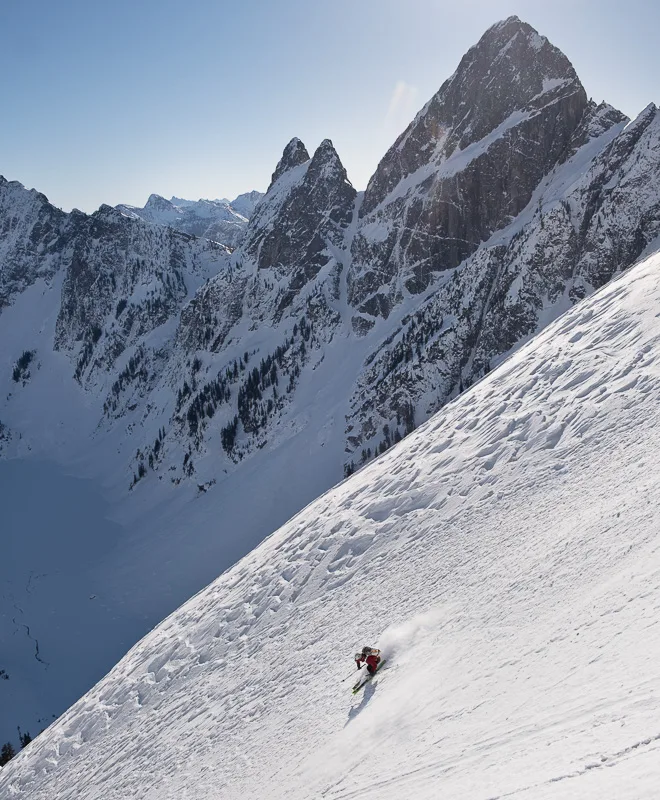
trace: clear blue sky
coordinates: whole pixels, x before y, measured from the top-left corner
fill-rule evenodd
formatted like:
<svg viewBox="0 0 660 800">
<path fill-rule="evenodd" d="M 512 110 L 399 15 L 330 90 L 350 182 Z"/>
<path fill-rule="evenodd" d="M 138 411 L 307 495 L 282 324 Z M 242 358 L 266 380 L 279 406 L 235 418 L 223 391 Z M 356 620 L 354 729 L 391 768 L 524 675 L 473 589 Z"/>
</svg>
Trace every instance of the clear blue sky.
<svg viewBox="0 0 660 800">
<path fill-rule="evenodd" d="M 633 116 L 650 102 L 660 102 L 659 4 L 650 0 L 407 0 L 234 0 L 187 0 L 0 0 L 0 115 L 0 174 L 43 191 L 56 206 L 92 211 L 103 202 L 143 204 L 151 192 L 188 198 L 232 196 L 253 188 L 264 190 L 284 146 L 292 136 L 299 136 L 311 151 L 326 137 L 332 139 L 356 188 L 363 188 L 382 155 L 419 108 L 454 70 L 461 56 L 493 22 L 517 13 L 568 54 L 591 97 L 609 102 Z"/>
</svg>

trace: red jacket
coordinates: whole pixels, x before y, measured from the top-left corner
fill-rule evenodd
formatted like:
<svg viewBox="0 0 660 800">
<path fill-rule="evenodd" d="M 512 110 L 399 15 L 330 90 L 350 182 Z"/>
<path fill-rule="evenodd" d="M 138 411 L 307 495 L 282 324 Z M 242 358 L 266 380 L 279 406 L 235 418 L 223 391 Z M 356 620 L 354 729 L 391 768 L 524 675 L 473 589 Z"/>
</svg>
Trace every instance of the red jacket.
<svg viewBox="0 0 660 800">
<path fill-rule="evenodd" d="M 367 666 L 375 670 L 380 660 L 379 656 L 373 654 L 367 655 L 366 662 Z"/>
<path fill-rule="evenodd" d="M 362 657 L 358 659 L 356 659 L 356 663 L 361 667 L 362 661 L 366 662 L 367 666 L 375 670 L 380 661 L 380 656 L 375 654 L 370 654 L 366 656 L 366 659 Z"/>
</svg>

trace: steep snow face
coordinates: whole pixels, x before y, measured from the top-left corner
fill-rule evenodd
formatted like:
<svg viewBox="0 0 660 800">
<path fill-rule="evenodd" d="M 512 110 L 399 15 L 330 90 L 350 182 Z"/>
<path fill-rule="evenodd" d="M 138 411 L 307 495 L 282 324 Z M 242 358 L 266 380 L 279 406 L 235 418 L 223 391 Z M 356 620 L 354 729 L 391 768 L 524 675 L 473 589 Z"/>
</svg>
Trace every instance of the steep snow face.
<svg viewBox="0 0 660 800">
<path fill-rule="evenodd" d="M 418 293 L 427 288 L 434 273 L 454 268 L 496 230 L 504 226 L 524 208 L 542 177 L 561 159 L 587 107 L 587 97 L 568 59 L 530 26 L 513 17 L 491 28 L 462 60 L 458 68 L 385 155 L 368 185 L 360 211 L 361 222 L 352 246 L 353 260 L 349 277 L 349 298 L 362 315 L 361 328 L 370 317 L 388 315 L 393 305 L 399 303 L 407 292 Z"/>
<path fill-rule="evenodd" d="M 312 504 L 143 639 L 110 674 L 0 772 L 1 797 L 90 800 L 263 797 L 268 798 L 446 796 L 474 800 L 515 795 L 528 800 L 610 796 L 628 800 L 656 797 L 659 755 L 657 665 L 660 652 L 660 545 L 657 532 L 660 436 L 655 413 L 660 384 L 660 256 L 653 256 L 563 316 L 494 372 L 383 457 Z M 381 647 L 388 663 L 360 695 L 351 696 L 352 653 L 365 643 Z"/>
<path fill-rule="evenodd" d="M 345 339 L 324 351 L 341 320 L 336 305 L 338 260 L 343 243 L 346 207 L 334 202 L 348 192 L 350 218 L 353 191 L 331 145 L 327 142 L 315 158 L 284 173 L 264 204 L 264 214 L 277 214 L 283 190 L 306 207 L 305 225 L 299 223 L 296 263 L 260 267 L 236 254 L 232 265 L 225 247 L 104 208 L 90 217 L 76 212 L 61 219 L 70 246 L 60 256 L 56 278 L 38 277 L 0 316 L 0 450 L 3 456 L 55 461 L 53 485 L 58 485 L 58 470 L 97 480 L 93 487 L 115 510 L 111 549 L 101 549 L 97 564 L 84 547 L 68 571 L 43 569 L 41 541 L 51 529 L 36 525 L 29 538 L 34 546 L 14 549 L 6 568 L 12 577 L 11 602 L 22 608 L 18 629 L 9 617 L 0 628 L 0 649 L 12 647 L 12 680 L 0 683 L 16 700 L 2 720 L 6 737 L 15 733 L 17 723 L 33 732 L 93 684 L 125 649 L 181 603 L 342 476 L 344 402 L 365 350 L 348 353 Z M 304 255 L 318 241 L 320 269 L 294 295 L 285 288 L 305 266 Z M 39 663 L 23 631 L 28 629 L 42 647 Z M 15 675 L 31 676 L 32 695 L 26 684 L 19 694 Z M 79 598 L 75 625 L 70 619 L 69 598 Z M 12 376 L 25 352 L 31 360 L 14 380 Z M 12 247 L 28 249 L 24 236 L 14 238 Z M 188 532 L 183 542 L 178 521 L 184 517 Z M 57 648 L 49 634 L 57 623 Z M 282 217 L 282 226 L 296 224 L 296 219 Z M 67 652 L 77 669 L 67 670 Z M 290 265 L 292 274 L 275 275 Z M 283 296 L 292 300 L 279 310 Z M 100 529 L 85 522 L 88 532 Z"/>
</svg>

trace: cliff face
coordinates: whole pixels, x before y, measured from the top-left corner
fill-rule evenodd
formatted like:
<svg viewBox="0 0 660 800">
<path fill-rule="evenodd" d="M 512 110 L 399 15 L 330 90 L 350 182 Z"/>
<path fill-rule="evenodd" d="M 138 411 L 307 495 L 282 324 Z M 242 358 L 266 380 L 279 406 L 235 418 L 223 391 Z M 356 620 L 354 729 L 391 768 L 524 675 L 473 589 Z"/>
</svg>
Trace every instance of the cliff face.
<svg viewBox="0 0 660 800">
<path fill-rule="evenodd" d="M 281 286 L 278 308 L 279 312 L 291 304 L 298 293 L 324 269 L 340 269 L 342 265 L 336 259 L 337 250 L 342 248 L 346 230 L 351 220 L 356 193 L 349 181 L 345 170 L 330 140 L 324 140 L 310 159 L 304 146 L 297 138 L 288 144 L 274 173 L 270 188 L 258 207 L 249 225 L 241 250 L 241 260 L 253 262 L 259 270 L 271 270 Z"/>
<path fill-rule="evenodd" d="M 504 355 L 543 328 L 549 322 L 658 245 L 660 233 L 660 116 L 655 106 L 648 106 L 633 123 L 625 127 L 625 118 L 608 105 L 591 105 L 577 133 L 568 157 L 544 177 L 524 211 L 436 284 L 436 290 L 399 323 L 391 339 L 381 345 L 357 384 L 347 425 L 348 443 L 360 462 L 365 445 L 373 454 L 375 441 L 383 442 L 382 427 L 387 424 L 391 430 L 413 415 L 416 423 L 424 419 L 496 366 Z"/>
<path fill-rule="evenodd" d="M 492 27 L 462 60 L 455 74 L 445 83 L 386 154 L 369 183 L 360 210 L 360 224 L 353 245 L 348 297 L 361 314 L 360 327 L 368 326 L 374 316 L 386 316 L 406 293 L 419 293 L 428 287 L 434 274 L 455 267 L 524 208 L 541 179 L 563 156 L 587 108 L 587 97 L 567 57 L 529 26 L 514 17 Z"/>
<path fill-rule="evenodd" d="M 57 320 L 51 346 L 71 359 L 73 378 L 80 384 L 112 384 L 120 367 L 116 364 L 127 350 L 132 353 L 152 331 L 176 319 L 182 307 L 209 278 L 228 267 L 229 251 L 224 246 L 129 217 L 106 205 L 90 216 L 76 210 L 67 214 L 53 207 L 44 196 L 19 184 L 0 179 L 0 247 L 2 254 L 0 277 L 0 296 L 5 306 L 39 280 L 52 298 L 53 312 Z"/>
<path fill-rule="evenodd" d="M 33 284 L 38 277 L 48 280 L 58 271 L 63 251 L 67 248 L 66 238 L 63 234 L 63 227 L 66 215 L 51 205 L 44 195 L 34 190 L 28 191 L 17 181 L 8 181 L 0 175 L 0 310 L 11 302 L 12 298 Z"/>
<path fill-rule="evenodd" d="M 64 225 L 64 235 L 69 244 L 67 257 L 63 263 L 64 274 L 54 347 L 76 355 L 75 375 L 78 380 L 87 381 L 96 371 L 111 372 L 118 357 L 129 347 L 137 346 L 150 332 L 177 317 L 182 307 L 200 285 L 228 265 L 229 253 L 223 246 L 141 221 L 130 219 L 108 206 L 103 206 L 91 216 L 73 212 Z"/>
</svg>

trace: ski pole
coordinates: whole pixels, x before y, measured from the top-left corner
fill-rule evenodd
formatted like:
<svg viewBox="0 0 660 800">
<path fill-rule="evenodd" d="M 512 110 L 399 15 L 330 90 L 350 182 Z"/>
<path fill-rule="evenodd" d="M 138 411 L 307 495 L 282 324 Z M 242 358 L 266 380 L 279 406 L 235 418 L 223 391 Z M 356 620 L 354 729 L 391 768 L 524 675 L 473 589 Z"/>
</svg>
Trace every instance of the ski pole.
<svg viewBox="0 0 660 800">
<path fill-rule="evenodd" d="M 339 682 L 343 682 L 359 672 L 362 668 L 361 666 L 357 671 L 353 671 L 348 675 Z"/>
</svg>

